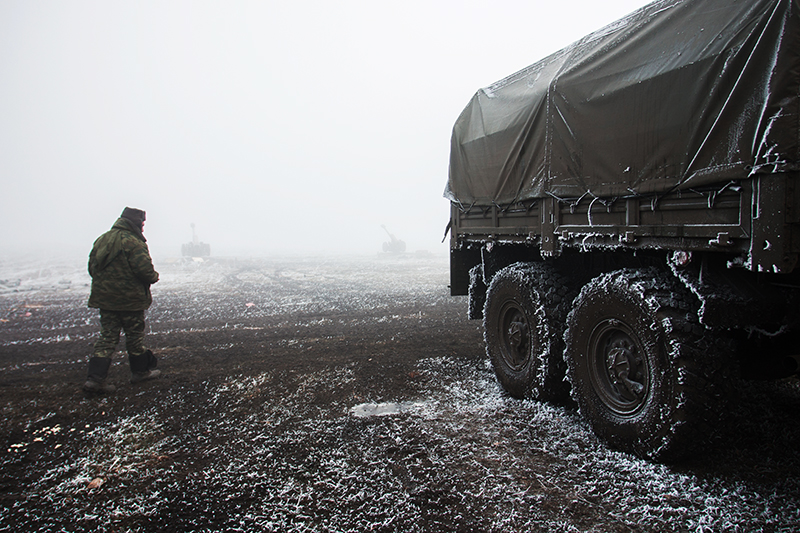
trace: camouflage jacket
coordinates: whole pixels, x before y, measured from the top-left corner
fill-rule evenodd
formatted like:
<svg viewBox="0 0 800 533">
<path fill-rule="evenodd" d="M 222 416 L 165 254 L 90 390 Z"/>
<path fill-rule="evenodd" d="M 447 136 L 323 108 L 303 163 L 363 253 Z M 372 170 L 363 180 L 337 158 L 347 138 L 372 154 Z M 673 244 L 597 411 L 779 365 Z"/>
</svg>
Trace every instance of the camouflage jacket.
<svg viewBox="0 0 800 533">
<path fill-rule="evenodd" d="M 153 266 L 146 241 L 140 229 L 126 219 L 120 217 L 108 232 L 102 235 L 95 241 L 89 257 L 88 269 L 92 280 L 91 292 L 88 307 L 117 311 L 138 311 L 147 309 L 152 303 L 150 285 L 158 281 L 159 277 Z"/>
</svg>

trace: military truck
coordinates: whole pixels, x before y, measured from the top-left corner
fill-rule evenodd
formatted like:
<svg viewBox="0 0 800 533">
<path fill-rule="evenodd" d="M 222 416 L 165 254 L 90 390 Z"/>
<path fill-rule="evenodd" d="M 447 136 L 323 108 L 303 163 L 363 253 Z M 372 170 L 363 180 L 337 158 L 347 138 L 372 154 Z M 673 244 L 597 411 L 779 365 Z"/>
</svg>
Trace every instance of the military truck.
<svg viewBox="0 0 800 533">
<path fill-rule="evenodd" d="M 483 320 L 486 349 L 500 383 L 512 396 L 575 403 L 596 434 L 613 447 L 657 461 L 675 460 L 713 436 L 732 379 L 745 378 L 790 378 L 797 370 L 800 275 L 800 47 L 800 3 L 794 0 L 664 0 L 651 4 L 475 94 L 454 124 L 446 196 L 451 201 L 450 235 L 451 295 L 469 295 L 469 317 Z"/>
</svg>

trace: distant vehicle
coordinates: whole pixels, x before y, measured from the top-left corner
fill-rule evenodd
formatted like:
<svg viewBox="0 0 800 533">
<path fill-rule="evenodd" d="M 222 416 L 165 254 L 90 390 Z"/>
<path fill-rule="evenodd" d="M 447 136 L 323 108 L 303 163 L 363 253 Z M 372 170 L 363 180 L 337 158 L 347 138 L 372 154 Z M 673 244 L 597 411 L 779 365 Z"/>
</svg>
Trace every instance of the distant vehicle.
<svg viewBox="0 0 800 533">
<path fill-rule="evenodd" d="M 191 223 L 193 237 L 191 242 L 182 245 L 182 256 L 187 257 L 197 257 L 201 258 L 210 256 L 210 245 L 199 241 L 195 229 L 195 224 Z"/>
<path fill-rule="evenodd" d="M 391 253 L 401 253 L 405 252 L 406 248 L 406 243 L 403 241 L 398 239 L 392 234 L 388 230 L 385 225 L 380 226 L 386 231 L 390 238 L 390 242 L 384 242 L 382 247 L 384 252 Z"/>
<path fill-rule="evenodd" d="M 513 396 L 560 401 L 570 394 L 597 435 L 616 448 L 656 460 L 673 460 L 702 444 L 717 421 L 733 369 L 747 378 L 782 378 L 798 373 L 800 311 L 800 79 L 800 13 L 795 2 L 779 0 L 664 0 L 653 3 L 475 94 L 454 125 L 446 196 L 451 202 L 451 294 L 469 296 L 469 318 L 483 318 L 487 350 L 500 384 Z"/>
</svg>

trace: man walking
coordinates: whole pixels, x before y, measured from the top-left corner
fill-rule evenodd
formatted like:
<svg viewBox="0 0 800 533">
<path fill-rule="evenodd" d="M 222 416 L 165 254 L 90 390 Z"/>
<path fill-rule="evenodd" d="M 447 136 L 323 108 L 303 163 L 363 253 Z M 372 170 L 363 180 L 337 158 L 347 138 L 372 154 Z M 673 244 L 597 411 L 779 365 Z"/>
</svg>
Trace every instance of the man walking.
<svg viewBox="0 0 800 533">
<path fill-rule="evenodd" d="M 87 306 L 99 309 L 101 328 L 100 336 L 95 345 L 89 362 L 88 377 L 83 389 L 89 392 L 113 392 L 116 388 L 105 380 L 120 338 L 120 329 L 125 331 L 125 343 L 132 375 L 131 384 L 158 377 L 161 373 L 156 368 L 156 359 L 152 352 L 144 347 L 145 326 L 144 312 L 152 303 L 150 286 L 160 278 L 153 266 L 144 234 L 145 211 L 126 207 L 111 229 L 95 241 L 89 259 L 88 270 L 92 279 L 91 292 Z"/>
</svg>

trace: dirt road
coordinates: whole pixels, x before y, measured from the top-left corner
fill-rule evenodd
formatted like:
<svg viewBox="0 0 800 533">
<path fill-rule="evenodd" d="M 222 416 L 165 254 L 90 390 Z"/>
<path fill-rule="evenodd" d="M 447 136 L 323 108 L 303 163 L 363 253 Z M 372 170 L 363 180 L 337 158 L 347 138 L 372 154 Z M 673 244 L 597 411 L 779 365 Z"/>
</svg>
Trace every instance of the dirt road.
<svg viewBox="0 0 800 533">
<path fill-rule="evenodd" d="M 206 262 L 156 263 L 163 279 L 153 289 L 155 304 L 148 313 L 148 342 L 159 357 L 162 379 L 130 386 L 126 358 L 118 352 L 110 374 L 119 391 L 109 396 L 86 396 L 81 390 L 88 354 L 99 326 L 96 311 L 85 308 L 89 281 L 82 264 L 24 259 L 0 262 L 0 531 L 613 531 L 794 531 L 800 528 L 800 387 L 797 380 L 744 385 L 731 413 L 720 413 L 721 437 L 702 456 L 667 468 L 604 448 L 570 408 L 510 399 L 499 389 L 484 352 L 480 323 L 466 320 L 466 301 L 448 296 L 446 257 L 405 255 L 350 258 L 223 259 Z"/>
</svg>

